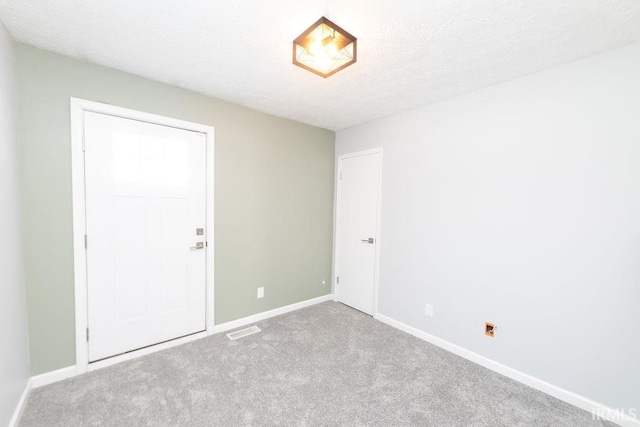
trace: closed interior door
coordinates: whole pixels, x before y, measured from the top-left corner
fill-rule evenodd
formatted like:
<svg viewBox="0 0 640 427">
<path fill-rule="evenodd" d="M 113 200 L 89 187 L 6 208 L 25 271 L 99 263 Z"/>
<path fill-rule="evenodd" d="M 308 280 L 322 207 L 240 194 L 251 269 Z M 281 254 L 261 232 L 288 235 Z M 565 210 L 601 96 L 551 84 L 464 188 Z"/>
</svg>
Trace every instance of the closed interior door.
<svg viewBox="0 0 640 427">
<path fill-rule="evenodd" d="M 87 258 L 89 358 L 91 362 L 205 330 L 205 326 L 206 176 L 206 136 L 201 133 L 102 114 L 84 112 Z"/>
<path fill-rule="evenodd" d="M 338 300 L 367 314 L 373 314 L 375 273 L 376 269 L 376 247 L 378 243 L 377 229 L 380 180 L 380 152 L 360 155 L 346 156 L 340 159 L 338 214 L 338 281 L 336 288 Z"/>
</svg>

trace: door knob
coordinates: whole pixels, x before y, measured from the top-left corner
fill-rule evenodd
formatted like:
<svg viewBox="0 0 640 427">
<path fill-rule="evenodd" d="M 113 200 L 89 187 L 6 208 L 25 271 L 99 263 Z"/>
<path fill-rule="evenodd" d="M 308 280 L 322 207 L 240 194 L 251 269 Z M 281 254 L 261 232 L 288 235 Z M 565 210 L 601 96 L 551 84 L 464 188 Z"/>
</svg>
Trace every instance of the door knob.
<svg viewBox="0 0 640 427">
<path fill-rule="evenodd" d="M 371 237 L 367 239 L 361 239 L 362 242 L 366 242 L 370 244 L 373 244 L 374 242 L 374 238 Z"/>
<path fill-rule="evenodd" d="M 195 246 L 190 247 L 190 249 L 195 250 L 199 249 L 203 249 L 204 247 L 204 243 L 202 242 L 197 242 Z"/>
</svg>

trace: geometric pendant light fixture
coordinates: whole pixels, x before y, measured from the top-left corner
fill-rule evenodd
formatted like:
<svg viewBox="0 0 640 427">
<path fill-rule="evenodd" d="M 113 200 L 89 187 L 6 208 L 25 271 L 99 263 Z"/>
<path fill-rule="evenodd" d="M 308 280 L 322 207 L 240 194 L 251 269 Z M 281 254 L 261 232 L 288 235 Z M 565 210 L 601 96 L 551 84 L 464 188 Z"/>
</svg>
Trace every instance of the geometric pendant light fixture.
<svg viewBox="0 0 640 427">
<path fill-rule="evenodd" d="M 357 39 L 353 36 L 326 18 L 322 17 L 293 41 L 293 63 L 298 66 L 310 71 L 325 78 L 356 62 L 357 56 Z"/>
</svg>

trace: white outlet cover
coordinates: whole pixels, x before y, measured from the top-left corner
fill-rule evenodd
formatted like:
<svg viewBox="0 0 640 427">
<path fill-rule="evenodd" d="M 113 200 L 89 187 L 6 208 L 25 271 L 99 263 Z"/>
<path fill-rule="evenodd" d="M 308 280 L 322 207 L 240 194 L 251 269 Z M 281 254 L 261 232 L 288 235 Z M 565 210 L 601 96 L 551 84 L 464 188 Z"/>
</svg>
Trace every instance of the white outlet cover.
<svg viewBox="0 0 640 427">
<path fill-rule="evenodd" d="M 259 287 L 257 290 L 257 298 L 263 298 L 264 296 L 264 287 Z"/>
<path fill-rule="evenodd" d="M 429 304 L 426 304 L 425 309 L 425 315 L 430 316 L 428 317 L 433 317 L 434 315 L 434 309 L 433 305 Z"/>
</svg>

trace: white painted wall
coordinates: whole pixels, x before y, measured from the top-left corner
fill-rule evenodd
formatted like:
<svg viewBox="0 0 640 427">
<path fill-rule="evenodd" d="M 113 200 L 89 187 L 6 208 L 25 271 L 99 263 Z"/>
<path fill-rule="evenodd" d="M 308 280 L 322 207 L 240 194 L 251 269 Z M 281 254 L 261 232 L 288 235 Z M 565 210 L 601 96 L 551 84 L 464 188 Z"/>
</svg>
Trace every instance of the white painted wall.
<svg viewBox="0 0 640 427">
<path fill-rule="evenodd" d="M 337 132 L 336 155 L 380 146 L 384 147 L 379 306 L 380 313 L 521 371 L 614 408 L 640 409 L 640 202 L 640 43 L 487 88 L 433 105 Z M 495 322 L 498 328 L 494 340 L 483 335 L 483 322 Z M 426 302 L 435 305 L 435 318 L 424 316 Z"/>
<path fill-rule="evenodd" d="M 23 274 L 20 211 L 18 173 L 18 152 L 16 128 L 16 100 L 14 72 L 14 61 L 12 43 L 4 27 L 0 21 L 0 344 L 0 425 L 8 425 L 29 378 L 25 294 Z"/>
</svg>

